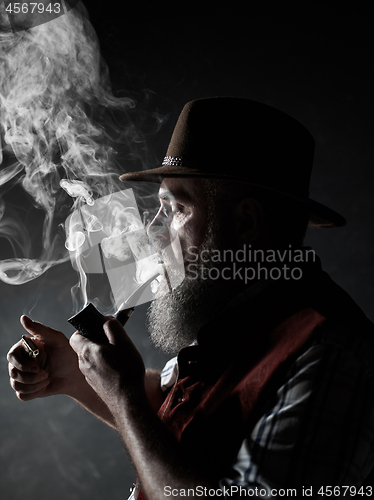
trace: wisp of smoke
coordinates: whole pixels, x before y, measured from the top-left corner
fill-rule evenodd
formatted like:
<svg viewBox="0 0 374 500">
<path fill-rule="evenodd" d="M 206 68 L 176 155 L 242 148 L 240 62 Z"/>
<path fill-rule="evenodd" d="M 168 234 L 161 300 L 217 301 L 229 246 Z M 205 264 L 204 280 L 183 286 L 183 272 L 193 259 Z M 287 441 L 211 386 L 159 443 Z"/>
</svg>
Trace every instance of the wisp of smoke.
<svg viewBox="0 0 374 500">
<path fill-rule="evenodd" d="M 113 159 L 115 153 L 110 135 L 105 129 L 100 118 L 110 111 L 120 110 L 125 111 L 135 106 L 131 98 L 116 98 L 111 93 L 107 67 L 101 57 L 97 37 L 82 2 L 78 7 L 51 21 L 24 31 L 13 31 L 5 29 L 0 36 L 0 193 L 4 193 L 20 182 L 24 189 L 32 198 L 34 205 L 44 212 L 42 253 L 38 259 L 28 258 L 13 258 L 0 261 L 0 279 L 9 284 L 23 284 L 39 276 L 53 265 L 69 259 L 62 227 L 58 222 L 65 219 L 70 212 L 114 191 L 118 176 Z M 27 256 L 27 227 L 7 213 L 7 207 L 2 203 L 0 213 L 0 235 L 6 238 L 13 247 L 22 245 Z M 5 18 L 3 2 L 0 14 L 3 27 Z"/>
</svg>

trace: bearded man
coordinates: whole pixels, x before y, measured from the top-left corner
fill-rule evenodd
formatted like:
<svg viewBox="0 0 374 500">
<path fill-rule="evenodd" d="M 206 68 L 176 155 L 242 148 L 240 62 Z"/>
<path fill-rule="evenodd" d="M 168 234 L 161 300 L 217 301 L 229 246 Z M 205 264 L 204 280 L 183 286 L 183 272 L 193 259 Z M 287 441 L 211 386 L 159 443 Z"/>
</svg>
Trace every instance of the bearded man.
<svg viewBox="0 0 374 500">
<path fill-rule="evenodd" d="M 348 295 L 323 272 L 319 261 L 301 246 L 307 227 L 339 227 L 346 222 L 339 214 L 309 198 L 308 189 L 315 143 L 307 130 L 294 119 L 266 105 L 244 99 L 212 98 L 193 101 L 185 106 L 176 125 L 163 165 L 156 169 L 122 175 L 122 181 L 162 181 L 159 192 L 160 208 L 148 231 L 162 249 L 169 243 L 177 255 L 176 242 L 186 271 L 184 281 L 173 290 L 164 277 L 148 314 L 150 334 L 155 345 L 170 353 L 178 352 L 161 374 L 145 368 L 140 355 L 118 321 L 111 319 L 103 326 L 110 345 L 100 345 L 76 333 L 68 341 L 63 334 L 23 316 L 22 322 L 41 350 L 38 362 L 25 359 L 20 343 L 13 346 L 8 355 L 12 387 L 21 401 L 64 392 L 120 432 L 138 475 L 138 485 L 132 496 L 150 500 L 173 496 L 256 496 L 272 499 L 290 487 L 295 497 L 321 495 L 327 488 L 352 486 L 365 495 L 371 493 L 364 482 L 374 464 L 374 333 L 373 326 Z"/>
</svg>

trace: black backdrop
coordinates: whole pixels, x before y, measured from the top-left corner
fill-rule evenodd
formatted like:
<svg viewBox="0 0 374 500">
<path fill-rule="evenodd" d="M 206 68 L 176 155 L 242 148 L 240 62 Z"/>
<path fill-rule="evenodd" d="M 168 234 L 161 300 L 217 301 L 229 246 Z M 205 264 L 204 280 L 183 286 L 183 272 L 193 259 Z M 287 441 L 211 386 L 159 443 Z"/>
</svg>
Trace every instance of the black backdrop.
<svg viewBox="0 0 374 500">
<path fill-rule="evenodd" d="M 195 98 L 218 95 L 251 98 L 275 106 L 299 119 L 312 133 L 316 140 L 315 166 L 311 184 L 312 197 L 333 207 L 347 218 L 349 224 L 341 229 L 308 231 L 307 241 L 321 257 L 324 267 L 340 285 L 349 292 L 369 317 L 374 320 L 373 295 L 374 270 L 373 255 L 373 196 L 374 184 L 373 161 L 373 53 L 372 16 L 364 8 L 334 7 L 322 1 L 306 1 L 293 5 L 276 2 L 173 2 L 150 2 L 139 0 L 132 5 L 120 5 L 116 2 L 91 0 L 87 7 L 101 43 L 102 52 L 109 66 L 115 92 L 119 95 L 130 95 L 136 100 L 139 113 L 156 113 L 164 118 L 163 128 L 156 135 L 149 127 L 143 132 L 149 148 L 147 160 L 152 167 L 162 159 L 174 123 L 184 103 Z M 73 329 L 65 322 L 72 312 L 70 289 L 77 278 L 69 263 L 52 269 L 34 282 L 15 288 L 0 282 L 1 304 L 1 445 L 1 495 L 8 500 L 117 499 L 126 498 L 134 474 L 117 434 L 83 411 L 72 401 L 62 396 L 23 403 L 17 400 L 8 384 L 6 352 L 22 333 L 18 318 L 23 313 L 71 334 Z M 141 351 L 148 366 L 161 367 L 167 358 L 149 346 L 144 323 L 146 306 L 140 306 L 129 323 L 128 331 Z"/>
</svg>

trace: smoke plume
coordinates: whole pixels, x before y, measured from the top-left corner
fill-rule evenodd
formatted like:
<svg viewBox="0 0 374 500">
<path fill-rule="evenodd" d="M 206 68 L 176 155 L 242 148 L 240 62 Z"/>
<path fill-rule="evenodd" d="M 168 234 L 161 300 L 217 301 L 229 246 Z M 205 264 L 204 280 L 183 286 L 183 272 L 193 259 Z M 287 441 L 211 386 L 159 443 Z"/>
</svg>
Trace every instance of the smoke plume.
<svg viewBox="0 0 374 500">
<path fill-rule="evenodd" d="M 100 55 L 98 39 L 88 17 L 85 7 L 80 1 L 77 7 L 49 22 L 23 30 L 13 28 L 4 10 L 4 3 L 0 4 L 0 22 L 2 29 L 0 36 L 0 147 L 0 236 L 6 239 L 15 253 L 22 249 L 22 258 L 10 258 L 0 261 L 0 279 L 9 284 L 23 284 L 41 275 L 54 264 L 68 260 L 63 223 L 71 211 L 85 204 L 92 205 L 94 200 L 119 189 L 118 173 L 114 159 L 115 154 L 113 130 L 103 125 L 117 112 L 125 115 L 135 104 L 131 98 L 115 98 L 111 92 L 107 66 Z M 30 257 L 30 245 L 29 228 L 4 202 L 4 194 L 17 186 L 21 185 L 36 207 L 43 212 L 42 247 L 41 254 L 36 258 Z"/>
</svg>

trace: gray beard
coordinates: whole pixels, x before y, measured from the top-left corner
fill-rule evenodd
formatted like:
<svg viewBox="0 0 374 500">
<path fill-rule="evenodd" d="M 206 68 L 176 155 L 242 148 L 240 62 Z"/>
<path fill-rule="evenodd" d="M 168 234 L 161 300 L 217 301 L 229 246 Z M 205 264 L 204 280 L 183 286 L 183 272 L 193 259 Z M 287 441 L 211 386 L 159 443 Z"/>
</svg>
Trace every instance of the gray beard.
<svg viewBox="0 0 374 500">
<path fill-rule="evenodd" d="M 208 298 L 212 283 L 208 280 L 203 281 L 200 277 L 195 279 L 185 278 L 181 285 L 169 292 L 163 293 L 161 297 L 156 297 L 151 304 L 148 313 L 148 327 L 152 343 L 158 348 L 168 354 L 177 352 L 182 348 L 191 344 L 196 338 L 197 333 L 203 324 L 209 320 L 211 315 L 209 313 L 211 304 Z"/>
<path fill-rule="evenodd" d="M 175 353 L 194 342 L 200 329 L 204 324 L 213 319 L 222 306 L 228 301 L 237 290 L 237 283 L 220 280 L 213 280 L 208 277 L 210 269 L 214 267 L 214 263 L 198 260 L 192 266 L 195 275 L 188 274 L 188 268 L 186 272 L 186 276 L 181 284 L 173 290 L 168 289 L 166 279 L 162 279 L 159 289 L 148 311 L 147 315 L 150 338 L 155 347 L 168 354 Z M 217 247 L 210 230 L 208 235 L 200 250 L 211 251 Z"/>
</svg>

